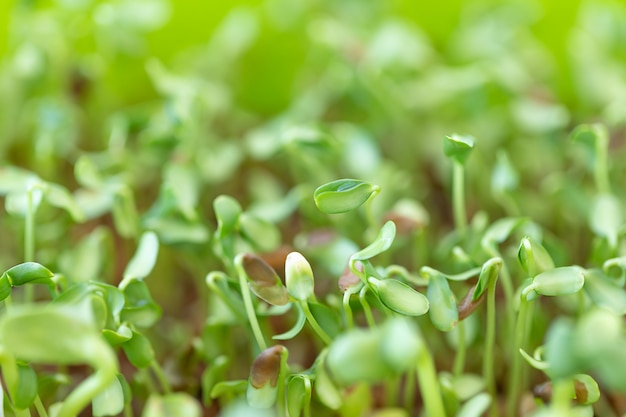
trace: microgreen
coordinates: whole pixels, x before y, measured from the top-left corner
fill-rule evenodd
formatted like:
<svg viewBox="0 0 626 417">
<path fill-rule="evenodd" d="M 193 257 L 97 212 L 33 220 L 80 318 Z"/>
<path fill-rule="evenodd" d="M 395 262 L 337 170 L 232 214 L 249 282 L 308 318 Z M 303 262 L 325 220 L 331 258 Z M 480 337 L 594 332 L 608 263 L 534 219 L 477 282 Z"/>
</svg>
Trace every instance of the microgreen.
<svg viewBox="0 0 626 417">
<path fill-rule="evenodd" d="M 258 417 L 481 417 L 625 416 L 626 410 L 626 224 L 624 35 L 626 7 L 617 1 L 494 2 L 489 8 L 464 0 L 446 9 L 423 2 L 342 1 L 178 2 L 171 0 L 111 1 L 0 1 L 0 416 Z"/>
</svg>

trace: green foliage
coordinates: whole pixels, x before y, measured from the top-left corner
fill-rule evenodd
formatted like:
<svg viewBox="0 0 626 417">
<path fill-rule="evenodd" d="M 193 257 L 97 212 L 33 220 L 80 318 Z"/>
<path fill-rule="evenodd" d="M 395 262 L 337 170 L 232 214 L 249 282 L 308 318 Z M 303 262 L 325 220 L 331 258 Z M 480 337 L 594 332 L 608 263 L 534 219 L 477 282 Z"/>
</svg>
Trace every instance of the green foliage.
<svg viewBox="0 0 626 417">
<path fill-rule="evenodd" d="M 23 1 L 0 3 L 0 267 L 0 359 L 2 415 L 72 417 L 91 412 L 95 416 L 396 416 L 426 415 L 430 417 L 623 415 L 625 385 L 626 243 L 625 48 L 626 6 L 619 1 L 483 2 L 456 0 L 444 7 L 416 1 L 303 1 L 273 0 L 193 3 L 168 0 Z"/>
</svg>

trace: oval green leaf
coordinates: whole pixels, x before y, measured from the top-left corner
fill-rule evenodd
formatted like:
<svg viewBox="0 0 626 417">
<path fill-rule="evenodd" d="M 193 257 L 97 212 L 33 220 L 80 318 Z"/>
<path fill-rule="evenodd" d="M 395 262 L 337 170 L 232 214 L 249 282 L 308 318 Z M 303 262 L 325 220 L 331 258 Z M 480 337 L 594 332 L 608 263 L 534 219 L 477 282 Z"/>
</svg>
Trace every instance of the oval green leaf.
<svg viewBox="0 0 626 417">
<path fill-rule="evenodd" d="M 575 266 L 568 266 L 554 269 L 540 274 L 535 277 L 532 282 L 524 291 L 525 295 L 532 290 L 541 295 L 548 296 L 556 296 L 572 294 L 577 292 L 583 287 L 585 280 L 582 268 Z"/>
<path fill-rule="evenodd" d="M 450 158 L 463 165 L 474 147 L 475 140 L 473 136 L 453 134 L 444 138 L 443 147 L 445 155 Z"/>
<path fill-rule="evenodd" d="M 389 249 L 391 246 L 394 240 L 396 232 L 396 227 L 394 221 L 387 221 L 383 226 L 372 243 L 352 256 L 350 262 L 352 265 L 356 261 L 361 261 L 370 259 L 379 254 Z"/>
<path fill-rule="evenodd" d="M 347 212 L 358 208 L 374 195 L 380 191 L 380 187 L 376 185 L 363 181 L 355 179 L 339 179 L 323 185 L 317 188 L 314 192 L 314 197 L 315 203 L 320 211 L 329 214 L 334 214 Z"/>
<path fill-rule="evenodd" d="M 392 279 L 379 280 L 370 276 L 368 281 L 374 287 L 381 302 L 388 308 L 398 313 L 411 316 L 419 316 L 428 312 L 429 308 L 429 303 L 428 298 L 405 283 Z"/>
<path fill-rule="evenodd" d="M 447 279 L 441 274 L 437 274 L 430 278 L 427 290 L 427 296 L 430 306 L 428 311 L 432 323 L 438 330 L 446 332 L 452 330 L 457 324 L 459 319 L 458 310 L 455 297 L 450 288 Z"/>
</svg>

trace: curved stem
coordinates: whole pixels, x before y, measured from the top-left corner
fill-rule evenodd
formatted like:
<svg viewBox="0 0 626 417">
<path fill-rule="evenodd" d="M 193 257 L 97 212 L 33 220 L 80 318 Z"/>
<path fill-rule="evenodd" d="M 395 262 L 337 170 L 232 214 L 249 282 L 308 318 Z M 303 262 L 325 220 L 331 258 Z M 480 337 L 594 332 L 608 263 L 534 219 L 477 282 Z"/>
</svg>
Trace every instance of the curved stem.
<svg viewBox="0 0 626 417">
<path fill-rule="evenodd" d="M 496 298 L 495 293 L 496 287 L 495 282 L 487 290 L 487 316 L 483 365 L 483 377 L 485 381 L 487 390 L 492 399 L 489 412 L 489 417 L 497 417 L 498 410 L 497 407 L 494 371 L 494 355 L 495 343 L 496 321 Z"/>
<path fill-rule="evenodd" d="M 163 390 L 165 394 L 170 394 L 172 391 L 171 387 L 161 367 L 155 359 L 150 365 L 150 366 Z"/>
<path fill-rule="evenodd" d="M 258 321 L 255 312 L 247 282 L 245 272 L 238 261 L 236 264 L 241 292 L 248 320 L 260 351 L 267 349 L 267 344 L 265 340 Z"/>
<path fill-rule="evenodd" d="M 365 297 L 367 292 L 368 287 L 364 286 L 360 291 L 359 296 L 359 300 L 362 306 L 366 319 L 367 323 L 370 328 L 376 328 L 376 323 L 372 313 L 371 308 Z"/>
<path fill-rule="evenodd" d="M 34 402 L 35 409 L 36 409 L 39 416 L 40 417 L 48 417 L 48 414 L 43 404 L 39 395 L 37 395 Z"/>
<path fill-rule="evenodd" d="M 458 333 L 458 338 L 457 349 L 453 367 L 453 372 L 454 376 L 460 376 L 463 372 L 465 364 L 466 353 L 465 332 L 465 326 L 464 321 L 459 321 L 457 325 Z"/>
<path fill-rule="evenodd" d="M 515 416 L 518 403 L 519 395 L 522 383 L 522 357 L 519 352 L 519 349 L 523 349 L 525 346 L 525 340 L 526 332 L 525 328 L 527 319 L 528 302 L 523 294 L 520 301 L 520 309 L 519 309 L 517 322 L 515 328 L 515 337 L 514 350 L 512 358 L 512 369 L 507 402 L 506 415 L 509 416 Z"/>
<path fill-rule="evenodd" d="M 287 363 L 288 353 L 288 349 L 283 349 L 281 353 L 280 366 L 279 373 L 277 379 L 277 400 L 276 409 L 278 417 L 288 417 L 288 411 L 286 398 L 285 391 L 285 380 L 288 367 Z"/>
<path fill-rule="evenodd" d="M 344 292 L 343 297 L 342 303 L 344 312 L 345 324 L 347 329 L 352 329 L 354 326 L 353 316 L 352 311 L 350 305 L 350 299 L 352 294 L 349 289 Z"/>
<path fill-rule="evenodd" d="M 117 360 L 113 352 L 108 345 L 102 344 L 98 352 L 94 352 L 94 357 L 98 362 L 96 368 L 96 372 L 85 380 L 75 388 L 65 400 L 58 412 L 57 417 L 76 417 L 89 403 L 96 396 L 110 385 L 116 377 L 118 371 Z"/>
<path fill-rule="evenodd" d="M 24 254 L 25 261 L 27 262 L 34 261 L 35 243 L 34 244 L 35 236 L 35 210 L 33 202 L 33 189 L 31 186 L 27 192 L 27 208 L 25 218 Z M 27 304 L 34 300 L 34 288 L 31 284 L 24 287 L 24 300 Z"/>
<path fill-rule="evenodd" d="M 429 417 L 446 417 L 445 409 L 443 403 L 435 366 L 434 361 L 428 348 L 423 346 L 418 355 L 416 369 L 418 377 L 419 385 L 423 400 L 426 413 Z"/>
<path fill-rule="evenodd" d="M 328 335 L 321 327 L 311 312 L 307 302 L 305 301 L 300 301 L 300 304 L 304 312 L 309 323 L 314 331 L 322 340 L 327 346 L 333 341 Z"/>
<path fill-rule="evenodd" d="M 464 166 L 459 162 L 454 161 L 453 170 L 453 179 L 452 183 L 453 193 L 452 197 L 453 201 L 453 211 L 455 226 L 458 233 L 462 236 L 464 236 L 467 226 L 466 212 L 464 196 Z"/>
</svg>

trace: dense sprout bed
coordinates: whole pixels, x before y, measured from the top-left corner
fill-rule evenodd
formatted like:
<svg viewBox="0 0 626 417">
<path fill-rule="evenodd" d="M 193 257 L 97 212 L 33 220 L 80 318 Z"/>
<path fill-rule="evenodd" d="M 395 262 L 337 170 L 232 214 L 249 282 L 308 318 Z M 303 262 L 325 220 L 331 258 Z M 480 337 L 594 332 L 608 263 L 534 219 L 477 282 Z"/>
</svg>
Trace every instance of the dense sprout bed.
<svg viewBox="0 0 626 417">
<path fill-rule="evenodd" d="M 619 1 L 537 2 L 454 1 L 449 9 L 408 1 L 248 1 L 230 5 L 174 3 L 163 0 L 78 1 L 15 1 L 0 5 L 0 272 L 0 357 L 4 415 L 11 416 L 340 416 L 626 416 L 626 334 L 626 249 L 624 219 L 626 179 L 626 6 Z"/>
</svg>

